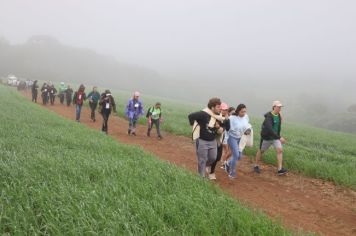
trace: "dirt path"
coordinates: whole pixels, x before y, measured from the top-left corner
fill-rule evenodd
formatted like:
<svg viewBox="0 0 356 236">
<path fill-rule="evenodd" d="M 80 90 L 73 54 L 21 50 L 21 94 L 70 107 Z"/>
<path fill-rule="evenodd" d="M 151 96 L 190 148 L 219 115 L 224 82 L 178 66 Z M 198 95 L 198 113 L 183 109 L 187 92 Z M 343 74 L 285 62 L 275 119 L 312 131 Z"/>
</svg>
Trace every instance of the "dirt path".
<svg viewBox="0 0 356 236">
<path fill-rule="evenodd" d="M 274 167 L 267 165 L 262 166 L 263 170 L 262 175 L 257 175 L 252 172 L 252 165 L 249 159 L 245 157 L 238 164 L 238 179 L 234 181 L 229 180 L 224 171 L 218 168 L 216 175 L 218 179 L 216 182 L 224 190 L 234 197 L 254 208 L 262 209 L 267 214 L 275 219 L 280 219 L 285 226 L 297 232 L 301 230 L 316 232 L 323 235 L 356 235 L 356 192 L 348 189 L 336 186 L 331 183 L 318 180 L 291 173 L 284 177 L 277 177 L 275 174 L 276 171 Z M 195 172 L 196 170 L 196 162 L 194 146 L 192 142 L 189 138 L 174 135 L 167 133 L 163 133 L 165 139 L 161 140 L 156 140 L 154 131 L 151 138 L 146 137 L 146 126 L 139 126 L 137 130 L 137 137 L 127 136 L 127 121 L 111 116 L 109 122 L 109 135 L 123 143 L 137 145 L 154 154 L 158 157 Z M 46 108 L 57 113 L 62 116 L 74 121 L 75 111 L 74 107 L 67 107 L 56 103 L 54 106 L 46 106 Z M 97 122 L 94 123 L 89 120 L 90 114 L 89 109 L 83 107 L 82 114 L 81 123 L 99 131 L 101 128 L 101 116 L 97 115 Z M 28 98 L 30 94 L 25 94 Z"/>
</svg>

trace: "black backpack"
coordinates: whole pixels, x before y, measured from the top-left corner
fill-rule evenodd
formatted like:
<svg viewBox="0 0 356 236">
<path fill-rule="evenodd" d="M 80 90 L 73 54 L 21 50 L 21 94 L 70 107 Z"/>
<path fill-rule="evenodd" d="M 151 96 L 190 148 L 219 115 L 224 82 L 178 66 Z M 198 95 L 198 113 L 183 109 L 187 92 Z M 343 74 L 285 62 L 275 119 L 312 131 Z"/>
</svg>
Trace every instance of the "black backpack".
<svg viewBox="0 0 356 236">
<path fill-rule="evenodd" d="M 151 107 L 147 110 L 146 117 L 147 118 L 149 118 L 150 114 L 151 111 L 153 107 Z"/>
</svg>

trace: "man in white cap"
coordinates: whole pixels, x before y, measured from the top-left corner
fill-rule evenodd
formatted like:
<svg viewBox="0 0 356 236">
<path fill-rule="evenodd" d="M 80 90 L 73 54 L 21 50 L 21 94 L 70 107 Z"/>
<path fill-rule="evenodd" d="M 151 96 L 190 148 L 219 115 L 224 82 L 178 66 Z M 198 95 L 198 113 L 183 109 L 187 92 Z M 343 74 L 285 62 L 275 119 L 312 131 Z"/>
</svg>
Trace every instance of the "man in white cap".
<svg viewBox="0 0 356 236">
<path fill-rule="evenodd" d="M 127 104 L 125 113 L 129 121 L 129 125 L 128 134 L 136 136 L 136 124 L 138 120 L 141 115 L 144 115 L 143 103 L 139 100 L 140 94 L 140 93 L 136 91 L 133 95 L 133 98 L 128 101 L 128 104 Z"/>
<path fill-rule="evenodd" d="M 262 125 L 261 136 L 261 140 L 259 149 L 256 155 L 256 161 L 254 169 L 255 173 L 260 173 L 260 169 L 258 164 L 264 152 L 268 150 L 271 145 L 276 149 L 277 155 L 278 175 L 284 175 L 288 172 L 287 169 L 283 168 L 283 149 L 282 145 L 287 141 L 281 136 L 281 125 L 282 123 L 281 110 L 283 106 L 280 101 L 274 101 L 272 105 L 272 111 L 267 113 L 264 115 L 265 119 Z"/>
</svg>

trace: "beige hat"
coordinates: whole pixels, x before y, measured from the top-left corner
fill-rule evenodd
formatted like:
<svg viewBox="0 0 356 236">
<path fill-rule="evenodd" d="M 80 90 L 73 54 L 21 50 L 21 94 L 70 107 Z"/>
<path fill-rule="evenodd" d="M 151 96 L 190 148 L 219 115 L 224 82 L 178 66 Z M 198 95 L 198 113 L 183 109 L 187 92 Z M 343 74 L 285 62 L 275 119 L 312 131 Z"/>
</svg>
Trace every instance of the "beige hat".
<svg viewBox="0 0 356 236">
<path fill-rule="evenodd" d="M 282 103 L 279 101 L 274 101 L 272 105 L 272 107 L 276 107 L 275 106 L 279 107 L 283 107 Z"/>
</svg>

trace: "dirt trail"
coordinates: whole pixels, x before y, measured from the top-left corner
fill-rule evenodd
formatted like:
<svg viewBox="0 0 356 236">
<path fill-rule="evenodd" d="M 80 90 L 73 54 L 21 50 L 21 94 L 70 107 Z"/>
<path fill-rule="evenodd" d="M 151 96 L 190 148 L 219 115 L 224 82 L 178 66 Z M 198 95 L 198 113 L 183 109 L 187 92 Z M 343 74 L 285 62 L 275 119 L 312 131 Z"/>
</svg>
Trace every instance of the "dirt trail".
<svg viewBox="0 0 356 236">
<path fill-rule="evenodd" d="M 254 208 L 262 209 L 265 213 L 275 219 L 280 219 L 285 226 L 297 232 L 301 230 L 314 232 L 324 235 L 356 235 L 356 192 L 321 180 L 314 179 L 291 173 L 284 177 L 275 176 L 276 169 L 269 165 L 262 165 L 263 170 L 262 174 L 258 175 L 252 172 L 252 165 L 249 159 L 245 157 L 238 164 L 238 178 L 234 181 L 229 179 L 223 170 L 217 168 L 217 184 L 232 196 Z M 157 140 L 154 131 L 151 138 L 146 137 L 146 126 L 138 126 L 136 137 L 127 135 L 127 121 L 111 115 L 109 121 L 109 135 L 123 143 L 137 145 L 154 154 L 161 159 L 165 160 L 195 172 L 196 168 L 196 162 L 194 146 L 191 140 L 186 137 L 178 136 L 163 132 L 164 140 Z M 56 103 L 53 107 L 49 105 L 44 107 L 74 121 L 75 113 L 75 108 L 62 105 Z M 81 124 L 100 131 L 101 127 L 101 116 L 97 113 L 97 123 L 90 122 L 90 112 L 88 108 L 82 108 Z M 29 98 L 30 94 L 24 94 Z"/>
</svg>

